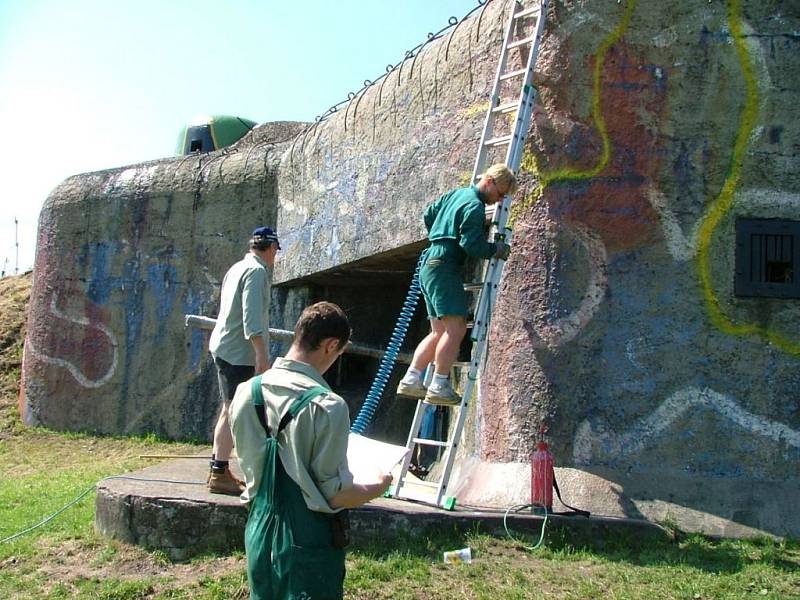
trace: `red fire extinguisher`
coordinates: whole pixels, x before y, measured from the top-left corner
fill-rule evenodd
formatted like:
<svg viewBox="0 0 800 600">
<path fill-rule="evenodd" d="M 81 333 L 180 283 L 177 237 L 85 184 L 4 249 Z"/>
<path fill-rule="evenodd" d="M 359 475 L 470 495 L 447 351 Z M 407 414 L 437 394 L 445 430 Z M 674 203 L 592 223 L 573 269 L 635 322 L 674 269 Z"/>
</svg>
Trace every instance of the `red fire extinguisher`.
<svg viewBox="0 0 800 600">
<path fill-rule="evenodd" d="M 532 455 L 531 468 L 531 504 L 536 508 L 544 508 L 548 513 L 552 513 L 553 497 L 553 479 L 554 475 L 553 464 L 553 457 L 546 442 L 542 441 L 537 444 L 537 448 Z"/>
</svg>

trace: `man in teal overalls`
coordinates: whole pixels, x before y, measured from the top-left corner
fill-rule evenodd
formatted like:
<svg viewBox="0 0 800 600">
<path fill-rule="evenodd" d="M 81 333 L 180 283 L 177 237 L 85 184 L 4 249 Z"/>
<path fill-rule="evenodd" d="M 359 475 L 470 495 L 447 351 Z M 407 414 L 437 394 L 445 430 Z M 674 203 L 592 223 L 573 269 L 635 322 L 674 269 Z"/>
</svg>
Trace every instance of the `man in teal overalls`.
<svg viewBox="0 0 800 600">
<path fill-rule="evenodd" d="M 358 506 L 382 494 L 391 482 L 391 475 L 382 475 L 375 484 L 354 484 L 346 456 L 350 424 L 348 407 L 342 398 L 332 392 L 322 376 L 343 352 L 349 340 L 351 331 L 348 319 L 339 306 L 322 301 L 305 309 L 296 324 L 293 342 L 285 358 L 278 358 L 267 372 L 239 386 L 230 408 L 233 435 L 240 465 L 245 476 L 246 489 L 242 496 L 250 509 L 245 534 L 245 542 L 251 599 L 342 599 L 345 570 L 344 545 L 340 538 L 342 519 L 336 517 L 342 509 Z"/>
<path fill-rule="evenodd" d="M 485 234 L 485 208 L 502 200 L 505 196 L 516 192 L 517 186 L 514 174 L 503 163 L 490 166 L 477 185 L 453 190 L 443 195 L 425 210 L 424 221 L 430 242 L 420 270 L 420 281 L 432 330 L 417 347 L 410 367 L 397 388 L 397 395 L 426 400 L 428 404 L 447 405 L 459 404 L 461 400 L 449 383 L 449 372 L 458 355 L 461 342 L 467 330 L 466 321 L 468 302 L 463 286 L 463 267 L 467 256 L 480 259 L 499 258 L 506 260 L 511 249 L 503 242 L 487 242 Z M 435 364 L 435 373 L 428 389 L 423 386 L 423 373 L 432 360 Z"/>
</svg>

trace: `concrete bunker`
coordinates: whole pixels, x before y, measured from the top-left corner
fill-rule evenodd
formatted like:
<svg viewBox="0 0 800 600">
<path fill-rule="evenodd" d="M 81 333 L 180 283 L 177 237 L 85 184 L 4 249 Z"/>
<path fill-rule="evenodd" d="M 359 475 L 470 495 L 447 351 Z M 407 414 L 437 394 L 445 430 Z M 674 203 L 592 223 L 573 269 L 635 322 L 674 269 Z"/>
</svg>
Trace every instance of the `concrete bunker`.
<svg viewBox="0 0 800 600">
<path fill-rule="evenodd" d="M 800 73 L 798 19 L 785 2 L 628 2 L 623 3 L 553 2 L 535 81 L 540 92 L 523 163 L 518 225 L 493 320 L 490 367 L 481 384 L 472 453 L 482 464 L 460 479 L 478 482 L 502 506 L 515 496 L 508 483 L 522 481 L 540 420 L 550 420 L 550 439 L 573 504 L 607 514 L 675 519 L 682 527 L 715 533 L 799 535 L 800 523 L 787 498 L 797 497 L 800 420 L 796 398 L 800 309 L 794 299 L 738 297 L 735 293 L 735 223 L 737 218 L 798 220 L 797 84 Z M 270 148 L 262 126 L 225 151 L 73 177 L 57 188 L 43 209 L 23 371 L 28 415 L 58 429 L 86 427 L 86 415 L 105 417 L 93 426 L 120 433 L 151 425 L 131 418 L 146 407 L 171 436 L 202 430 L 213 406 L 197 411 L 202 394 L 190 391 L 205 375 L 200 342 L 184 350 L 183 312 L 212 306 L 217 279 L 240 254 L 239 244 L 255 219 L 274 222 L 287 245 L 275 274 L 274 325 L 290 329 L 303 303 L 326 296 L 374 317 L 355 315 L 356 339 L 384 344 L 407 284 L 347 282 L 346 270 L 423 240 L 420 211 L 434 197 L 468 178 L 509 2 L 491 1 L 442 39 L 434 40 L 314 127 L 274 133 Z M 368 366 L 355 360 L 342 364 L 343 374 L 366 386 Z M 94 252 L 88 264 L 60 260 L 117 239 L 112 251 Z M 144 381 L 165 388 L 161 397 L 140 386 Z M 107 361 L 83 365 L 93 354 Z M 171 244 L 175 255 L 158 252 Z"/>
</svg>

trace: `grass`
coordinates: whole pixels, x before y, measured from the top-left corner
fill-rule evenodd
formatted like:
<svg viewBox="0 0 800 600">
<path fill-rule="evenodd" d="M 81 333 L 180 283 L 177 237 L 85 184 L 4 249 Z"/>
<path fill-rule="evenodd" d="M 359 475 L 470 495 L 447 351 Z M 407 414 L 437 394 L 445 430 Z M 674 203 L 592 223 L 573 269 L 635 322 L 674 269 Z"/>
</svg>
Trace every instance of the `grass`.
<svg viewBox="0 0 800 600">
<path fill-rule="evenodd" d="M 520 545 L 534 543 L 533 537 L 517 534 L 517 541 L 476 532 L 446 531 L 431 537 L 404 536 L 356 543 L 348 555 L 345 594 L 348 599 L 479 599 L 592 598 L 627 599 L 682 598 L 691 599 L 800 598 L 800 543 L 774 540 L 712 540 L 699 535 L 678 535 L 675 539 L 649 542 L 634 549 L 624 538 L 604 540 L 603 551 L 574 547 L 566 533 L 548 536 L 546 546 L 531 554 Z M 0 546 L 0 598 L 232 599 L 248 597 L 244 558 L 240 552 L 230 556 L 207 555 L 185 563 L 172 563 L 165 555 L 100 537 L 92 528 L 94 491 L 43 528 Z M 23 428 L 0 441 L 0 459 L 13 478 L 4 478 L 0 486 L 0 539 L 23 529 L 58 509 L 106 475 L 116 475 L 151 463 L 137 457 L 143 453 L 179 454 L 199 451 L 198 446 L 165 442 L 150 438 L 104 438 Z M 444 565 L 440 557 L 445 550 L 471 546 L 474 559 L 472 564 Z"/>
<path fill-rule="evenodd" d="M 412 532 L 389 539 L 355 541 L 347 557 L 346 599 L 593 599 L 781 599 L 800 598 L 800 543 L 795 541 L 759 540 L 718 540 L 675 532 L 673 538 L 634 544 L 624 536 L 603 540 L 602 550 L 577 547 L 568 533 L 551 531 L 543 548 L 531 553 L 524 548 L 537 540 L 516 532 L 517 540 L 486 535 L 478 530 L 466 533 L 447 531 L 431 536 L 415 536 Z M 244 555 L 205 555 L 184 563 L 173 563 L 163 552 L 147 550 L 100 537 L 94 530 L 94 484 L 104 476 L 117 475 L 152 464 L 138 455 L 199 453 L 198 445 L 167 442 L 153 437 L 123 438 L 60 433 L 22 427 L 15 409 L 23 317 L 15 316 L 3 302 L 7 298 L 24 307 L 24 292 L 10 294 L 0 288 L 0 426 L 0 460 L 5 474 L 0 482 L 0 539 L 13 535 L 53 513 L 88 489 L 86 496 L 43 527 L 0 547 L 0 598 L 25 599 L 242 599 L 248 597 Z M 473 550 L 472 564 L 444 565 L 442 552 L 467 546 Z"/>
</svg>

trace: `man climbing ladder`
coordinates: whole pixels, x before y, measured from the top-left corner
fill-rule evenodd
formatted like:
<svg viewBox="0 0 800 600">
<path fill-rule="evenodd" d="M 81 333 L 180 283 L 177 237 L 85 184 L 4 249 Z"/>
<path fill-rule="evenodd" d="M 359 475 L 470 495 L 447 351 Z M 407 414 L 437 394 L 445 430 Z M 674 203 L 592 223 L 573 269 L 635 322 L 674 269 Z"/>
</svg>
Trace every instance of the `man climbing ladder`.
<svg viewBox="0 0 800 600">
<path fill-rule="evenodd" d="M 473 343 L 469 367 L 461 399 L 456 395 L 446 377 L 466 328 L 460 303 L 464 292 L 455 300 L 445 297 L 444 319 L 431 319 L 431 332 L 418 347 L 411 368 L 398 386 L 398 394 L 419 398 L 406 446 L 413 450 L 417 445 L 434 446 L 444 450 L 440 481 L 407 481 L 412 452 L 404 460 L 396 483 L 391 490 L 392 496 L 423 501 L 453 509 L 456 499 L 446 494 L 457 449 L 466 419 L 467 409 L 485 356 L 492 309 L 509 249 L 511 230 L 508 222 L 512 195 L 517 188 L 513 174 L 520 166 L 536 94 L 533 85 L 533 74 L 543 30 L 548 0 L 541 0 L 540 4 L 527 8 L 518 1 L 512 4 L 474 169 L 472 182 L 479 183 L 476 187 L 456 191 L 457 199 L 445 195 L 426 212 L 426 224 L 432 244 L 420 275 L 430 316 L 442 316 L 435 297 L 440 289 L 452 291 L 456 281 L 461 282 L 451 269 L 441 269 L 448 263 L 435 261 L 460 253 L 490 259 L 481 281 L 463 286 L 464 290 L 479 293 L 471 336 Z M 448 441 L 439 441 L 420 437 L 426 404 L 451 404 L 457 412 Z M 464 218 L 482 203 L 494 206 L 489 241 L 461 243 L 459 225 L 474 222 Z M 427 390 L 422 386 L 421 371 L 432 359 L 436 364 L 436 377 Z M 496 150 L 505 150 L 505 164 L 495 165 L 483 172 Z M 505 98 L 512 83 L 517 91 L 517 100 Z M 459 315 L 448 329 L 447 312 Z M 477 199 L 477 204 L 468 201 L 468 191 Z M 440 269 L 441 275 L 432 275 L 434 269 Z"/>
<path fill-rule="evenodd" d="M 517 186 L 514 174 L 503 164 L 494 164 L 483 174 L 478 184 L 450 191 L 442 196 L 427 208 L 424 214 L 424 221 L 431 244 L 422 260 L 420 271 L 420 282 L 432 330 L 416 348 L 411 365 L 397 388 L 397 395 L 424 400 L 429 404 L 456 405 L 461 401 L 449 380 L 450 370 L 457 357 L 462 340 L 467 330 L 468 299 L 463 286 L 462 273 L 466 257 L 481 259 L 497 258 L 505 260 L 509 256 L 510 246 L 502 241 L 487 241 L 484 236 L 485 207 L 494 205 L 506 196 L 515 193 Z M 423 384 L 423 374 L 433 360 L 436 367 L 430 386 L 426 389 Z"/>
</svg>

